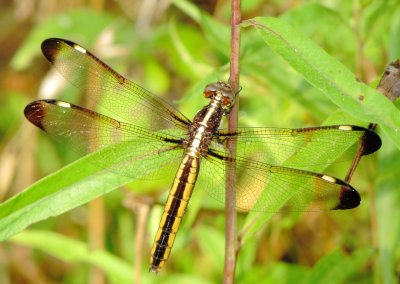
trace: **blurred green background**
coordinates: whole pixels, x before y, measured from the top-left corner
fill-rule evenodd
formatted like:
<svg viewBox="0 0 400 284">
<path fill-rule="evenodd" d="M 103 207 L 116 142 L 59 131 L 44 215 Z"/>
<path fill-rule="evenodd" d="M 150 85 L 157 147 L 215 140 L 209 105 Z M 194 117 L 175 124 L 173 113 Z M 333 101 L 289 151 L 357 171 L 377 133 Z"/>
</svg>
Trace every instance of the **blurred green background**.
<svg viewBox="0 0 400 284">
<path fill-rule="evenodd" d="M 0 194 L 2 202 L 39 180 L 57 171 L 78 157 L 62 145 L 55 143 L 26 121 L 23 115 L 24 106 L 35 99 L 55 97 L 84 105 L 83 94 L 55 76 L 40 50 L 41 41 L 50 37 L 62 37 L 81 44 L 126 77 L 176 105 L 190 119 L 205 102 L 200 92 L 208 82 L 228 79 L 229 68 L 230 1 L 68 1 L 1 1 L 0 20 Z M 150 249 L 163 207 L 163 201 L 171 182 L 165 180 L 156 183 L 136 182 L 59 216 L 36 223 L 19 235 L 2 243 L 0 247 L 0 283 L 220 283 L 223 276 L 224 244 L 224 211 L 200 192 L 191 201 L 187 215 L 179 232 L 169 261 L 158 276 L 148 272 Z M 337 212 L 277 214 L 245 240 L 239 254 L 236 276 L 237 283 L 398 283 L 400 275 L 400 153 L 394 142 L 378 129 L 383 141 L 382 149 L 373 156 L 364 158 L 351 183 L 360 191 L 363 201 L 360 207 L 351 211 Z M 242 3 L 243 20 L 258 16 L 278 17 L 315 42 L 354 73 L 360 81 L 375 85 L 388 63 L 400 57 L 400 4 L 396 1 L 361 0 L 357 1 L 271 1 L 247 0 Z M 342 112 L 320 91 L 309 84 L 263 41 L 252 28 L 242 30 L 241 81 L 239 126 L 304 127 L 321 125 L 326 119 L 367 126 Z M 333 170 L 336 176 L 343 178 L 346 170 L 341 166 Z M 241 231 L 247 216 L 239 214 L 238 226 Z M 0 220 L 2 228 L 7 228 L 6 217 Z M 2 211 L 1 216 L 13 213 Z"/>
</svg>

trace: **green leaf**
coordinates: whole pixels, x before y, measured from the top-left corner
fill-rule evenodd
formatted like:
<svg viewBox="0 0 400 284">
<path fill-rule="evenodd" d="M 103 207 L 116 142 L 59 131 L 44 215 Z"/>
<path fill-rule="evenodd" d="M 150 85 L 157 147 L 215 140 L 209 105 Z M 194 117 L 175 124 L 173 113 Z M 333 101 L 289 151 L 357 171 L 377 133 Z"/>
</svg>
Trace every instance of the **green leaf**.
<svg viewBox="0 0 400 284">
<path fill-rule="evenodd" d="M 100 267 L 113 283 L 133 283 L 133 279 L 132 268 L 129 264 L 105 251 L 101 250 L 91 250 L 88 245 L 80 241 L 74 240 L 53 232 L 34 230 L 28 230 L 13 237 L 10 241 L 44 251 L 49 254 L 66 262 L 83 262 Z"/>
<path fill-rule="evenodd" d="M 99 168 L 94 166 L 102 157 L 97 152 L 81 159 L 42 179 L 0 205 L 0 240 L 4 240 L 15 234 L 20 232 L 31 224 L 51 217 L 59 215 L 69 210 L 86 203 L 91 200 L 107 193 L 131 180 L 131 178 L 118 176 L 109 171 L 103 171 Z M 114 161 L 110 160 L 110 166 Z"/>
<path fill-rule="evenodd" d="M 384 130 L 396 145 L 400 149 L 400 111 L 386 98 L 382 94 L 357 80 L 354 74 L 350 71 L 341 63 L 330 56 L 322 49 L 310 40 L 299 33 L 284 21 L 274 18 L 262 18 L 258 17 L 243 22 L 242 26 L 247 27 L 251 26 L 256 28 L 265 42 L 278 54 L 284 59 L 309 82 L 317 88 L 324 92 L 329 99 L 346 112 L 358 119 L 368 122 L 378 123 Z"/>
<path fill-rule="evenodd" d="M 285 21 L 289 24 L 297 29 L 306 36 L 311 38 L 317 40 L 319 45 L 323 47 L 328 52 L 338 57 L 337 59 L 346 63 L 346 66 L 351 67 L 355 66 L 356 58 L 356 52 L 355 35 L 349 22 L 344 19 L 342 14 L 336 9 L 332 8 L 320 3 L 312 3 L 310 4 L 302 5 L 283 14 L 280 19 Z M 338 49 L 338 44 L 340 41 L 340 49 Z"/>
</svg>

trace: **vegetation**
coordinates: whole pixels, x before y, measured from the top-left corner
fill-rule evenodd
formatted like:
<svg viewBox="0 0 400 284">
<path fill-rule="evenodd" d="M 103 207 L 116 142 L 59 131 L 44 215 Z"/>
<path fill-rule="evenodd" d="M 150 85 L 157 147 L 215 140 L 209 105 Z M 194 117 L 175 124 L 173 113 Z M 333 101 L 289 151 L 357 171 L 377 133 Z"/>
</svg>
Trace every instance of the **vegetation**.
<svg viewBox="0 0 400 284">
<path fill-rule="evenodd" d="M 93 1 L 88 5 L 59 1 L 51 7 L 40 1 L 37 8 L 4 6 L 2 10 L 0 104 L 0 191 L 3 202 L 0 206 L 1 272 L 0 283 L 101 283 L 105 278 L 110 283 L 220 283 L 223 276 L 224 256 L 224 209 L 197 187 L 175 242 L 171 257 L 158 276 L 148 272 L 150 249 L 171 179 L 160 179 L 155 182 L 130 180 L 96 168 L 96 155 L 79 158 L 65 145 L 57 144 L 27 122 L 23 116 L 24 105 L 38 98 L 56 97 L 85 106 L 84 92 L 57 78 L 40 52 L 40 44 L 45 38 L 56 37 L 66 38 L 81 44 L 128 78 L 174 104 L 188 117 L 192 117 L 205 101 L 201 94 L 205 85 L 215 80 L 228 80 L 230 48 L 230 6 L 228 0 L 199 6 L 184 0 L 174 0 L 167 6 L 159 4 L 149 8 L 141 1 Z M 397 1 L 360 0 L 348 1 L 270 1 L 251 0 L 242 2 L 242 33 L 239 126 L 305 127 L 326 124 L 352 124 L 367 126 L 370 121 L 376 123 L 384 145 L 376 155 L 363 158 L 351 184 L 361 192 L 363 202 L 359 208 L 350 211 L 277 214 L 267 213 L 238 214 L 238 227 L 241 243 L 236 272 L 236 283 L 397 283 L 400 276 L 400 205 L 399 183 L 400 179 L 400 121 L 399 102 L 393 104 L 374 89 L 387 64 L 400 57 L 400 6 Z M 340 162 L 327 169 L 328 173 L 344 178 L 349 163 Z"/>
</svg>

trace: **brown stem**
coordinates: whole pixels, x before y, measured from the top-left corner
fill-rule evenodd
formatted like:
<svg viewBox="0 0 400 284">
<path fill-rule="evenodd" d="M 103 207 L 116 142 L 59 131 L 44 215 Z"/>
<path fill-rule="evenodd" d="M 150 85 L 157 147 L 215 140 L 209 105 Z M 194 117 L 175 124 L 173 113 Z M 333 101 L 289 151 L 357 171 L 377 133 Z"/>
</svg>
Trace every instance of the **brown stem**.
<svg viewBox="0 0 400 284">
<path fill-rule="evenodd" d="M 224 278 L 223 283 L 225 284 L 234 283 L 234 278 L 236 265 L 237 243 L 236 216 L 236 206 L 235 183 L 235 164 L 228 164 L 226 180 L 226 233 L 225 256 Z M 241 4 L 240 0 L 232 0 L 231 38 L 230 72 L 230 84 L 233 90 L 237 95 L 239 88 L 239 68 L 240 46 L 240 30 L 239 26 L 241 19 Z M 228 122 L 228 129 L 237 129 L 238 113 L 238 98 L 236 98 L 236 102 L 229 115 Z M 234 142 L 229 141 L 228 146 L 230 153 L 233 154 L 236 152 L 236 146 Z"/>
<path fill-rule="evenodd" d="M 150 209 L 150 203 L 152 203 L 152 200 L 144 198 L 139 198 L 135 197 L 132 193 L 126 190 L 124 191 L 125 197 L 123 203 L 125 207 L 130 209 L 133 213 L 137 215 L 136 233 L 135 240 L 135 254 L 133 274 L 134 274 L 134 283 L 141 283 L 142 273 L 142 262 L 144 254 L 143 250 L 145 246 L 146 234 L 146 226 L 148 222 L 148 217 Z"/>
<path fill-rule="evenodd" d="M 104 198 L 100 197 L 93 200 L 89 203 L 89 214 L 88 229 L 89 241 L 90 249 L 95 250 L 104 250 L 105 223 Z M 96 267 L 92 267 L 90 271 L 89 278 L 89 283 L 105 283 L 106 281 L 104 273 L 102 270 Z"/>
</svg>

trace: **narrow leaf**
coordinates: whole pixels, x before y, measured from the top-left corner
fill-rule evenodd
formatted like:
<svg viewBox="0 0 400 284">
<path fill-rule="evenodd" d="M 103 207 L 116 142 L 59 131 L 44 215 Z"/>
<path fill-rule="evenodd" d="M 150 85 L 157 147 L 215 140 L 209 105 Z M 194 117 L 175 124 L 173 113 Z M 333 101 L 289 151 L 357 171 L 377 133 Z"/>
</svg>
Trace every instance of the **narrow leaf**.
<svg viewBox="0 0 400 284">
<path fill-rule="evenodd" d="M 339 107 L 356 118 L 368 122 L 378 123 L 397 146 L 400 149 L 400 112 L 390 101 L 377 91 L 358 81 L 354 74 L 350 71 L 341 63 L 329 55 L 324 50 L 309 39 L 302 35 L 284 21 L 274 18 L 264 18 L 258 17 L 243 22 L 242 26 L 247 27 L 251 26 L 257 29 L 262 38 L 269 46 L 273 50 L 285 60 L 309 82 L 317 88 L 324 92 L 329 98 L 333 102 Z"/>
<path fill-rule="evenodd" d="M 128 182 L 131 178 L 118 176 L 109 171 L 103 171 L 99 168 L 94 166 L 97 160 L 103 158 L 95 153 L 81 159 L 42 179 L 0 205 L 0 240 L 4 240 L 20 232 L 31 224 L 51 217 L 59 215 L 69 210 L 79 206 L 99 196 L 103 195 Z"/>
</svg>

